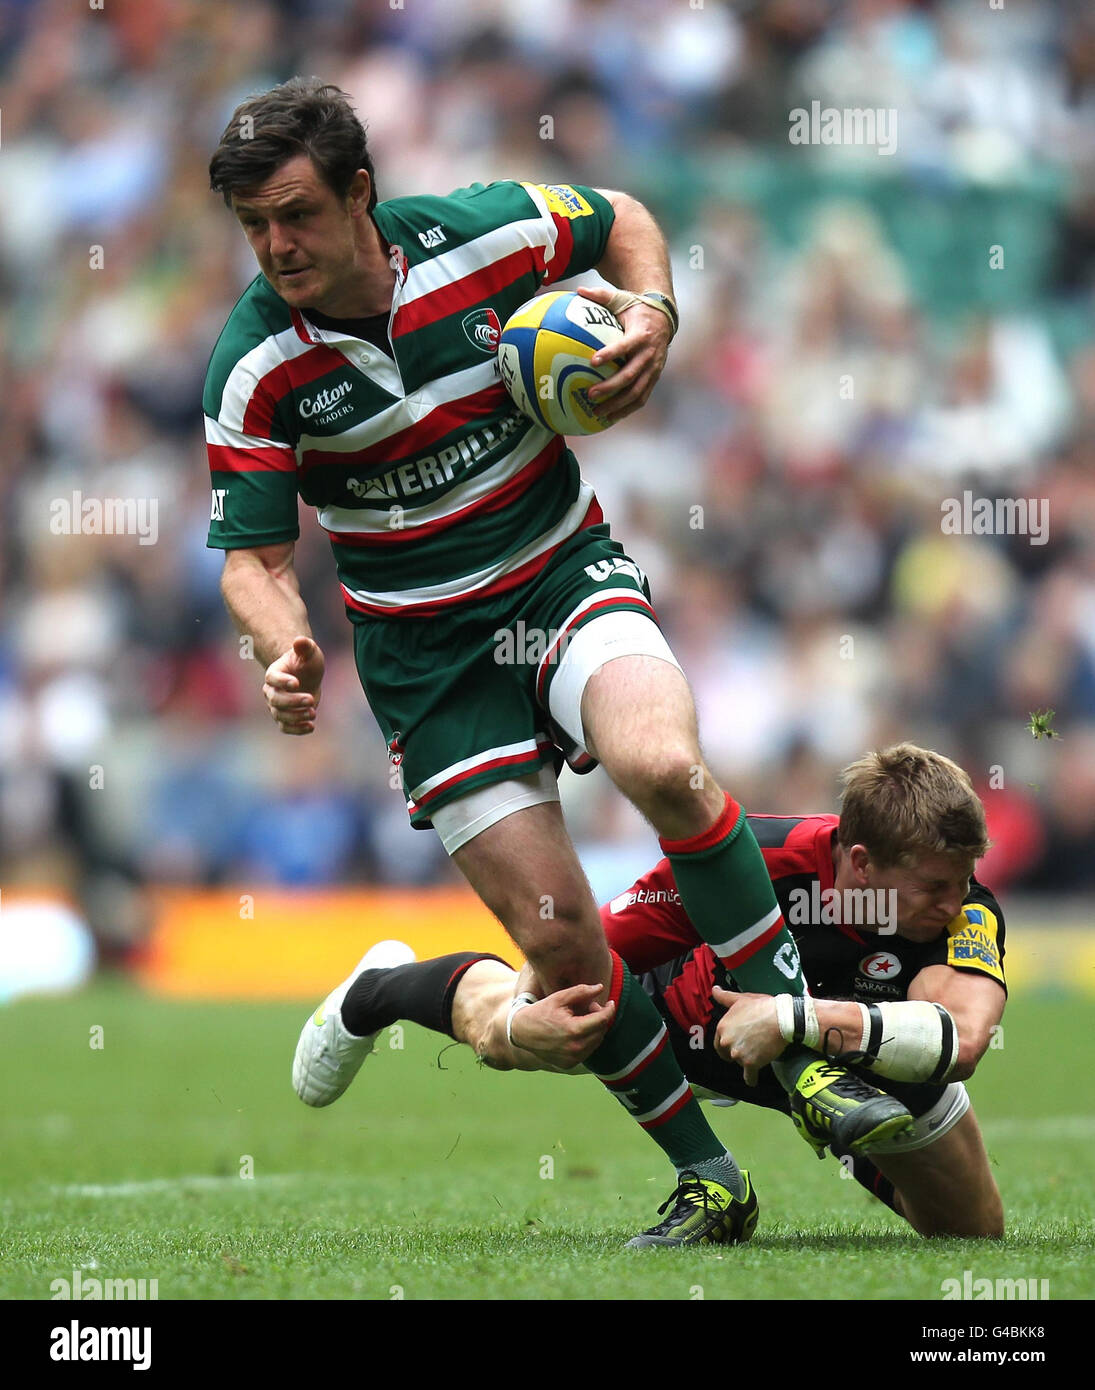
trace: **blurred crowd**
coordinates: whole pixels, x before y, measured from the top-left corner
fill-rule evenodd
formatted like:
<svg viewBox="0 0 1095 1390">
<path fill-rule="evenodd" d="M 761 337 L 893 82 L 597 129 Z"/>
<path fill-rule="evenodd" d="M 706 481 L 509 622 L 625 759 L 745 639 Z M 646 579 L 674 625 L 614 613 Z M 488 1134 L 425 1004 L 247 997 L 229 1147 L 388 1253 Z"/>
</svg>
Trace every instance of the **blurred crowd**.
<svg viewBox="0 0 1095 1390">
<path fill-rule="evenodd" d="M 909 737 L 961 760 L 984 796 L 995 843 L 983 876 L 995 886 L 1069 892 L 1095 887 L 1095 19 L 1090 4 L 791 0 L 736 5 L 643 0 L 255 0 L 0 0 L 0 528 L 0 886 L 53 883 L 76 895 L 107 944 L 140 932 L 144 884 L 436 882 L 454 875 L 433 835 L 412 832 L 357 680 L 328 546 L 312 515 L 304 515 L 296 564 L 328 668 L 320 727 L 308 740 L 279 737 L 218 596 L 221 553 L 206 550 L 209 498 L 199 397 L 208 356 L 232 305 L 257 270 L 239 229 L 208 187 L 207 160 L 237 102 L 293 74 L 319 75 L 346 89 L 368 127 L 381 198 L 509 177 L 623 188 L 644 199 L 670 235 L 682 326 L 658 389 L 642 413 L 575 449 L 617 535 L 649 573 L 659 617 L 697 693 L 706 752 L 713 769 L 750 808 L 785 813 L 837 808 L 837 770 L 869 746 Z M 563 798 L 597 892 L 616 892 L 656 854 L 654 838 L 600 775 L 566 775 Z M 789 112 L 812 103 L 896 110 L 897 150 L 788 143 Z M 943 506 L 964 496 L 1039 499 L 1049 505 L 1047 535 L 951 535 L 940 526 Z M 81 496 L 157 499 L 158 537 L 57 534 L 55 502 Z M 1050 707 L 1059 738 L 1033 738 L 1030 714 Z"/>
</svg>

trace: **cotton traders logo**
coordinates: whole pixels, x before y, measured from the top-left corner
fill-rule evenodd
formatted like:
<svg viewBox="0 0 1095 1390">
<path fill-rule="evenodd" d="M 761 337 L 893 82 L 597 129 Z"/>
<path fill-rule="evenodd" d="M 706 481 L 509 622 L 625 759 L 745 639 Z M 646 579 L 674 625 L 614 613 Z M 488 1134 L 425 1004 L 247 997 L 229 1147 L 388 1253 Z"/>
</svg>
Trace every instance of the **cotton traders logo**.
<svg viewBox="0 0 1095 1390">
<path fill-rule="evenodd" d="M 322 390 L 314 397 L 302 399 L 299 404 L 299 412 L 303 418 L 310 418 L 332 409 L 342 398 L 351 391 L 352 385 L 348 382 L 342 382 L 329 389 Z"/>
<path fill-rule="evenodd" d="M 474 311 L 465 316 L 462 322 L 463 330 L 473 345 L 488 354 L 493 354 L 497 351 L 501 328 L 497 314 L 491 307 Z"/>
<path fill-rule="evenodd" d="M 897 976 L 901 971 L 901 963 L 896 956 L 888 952 L 876 952 L 862 959 L 859 965 L 859 972 L 870 979 L 891 979 Z"/>
</svg>

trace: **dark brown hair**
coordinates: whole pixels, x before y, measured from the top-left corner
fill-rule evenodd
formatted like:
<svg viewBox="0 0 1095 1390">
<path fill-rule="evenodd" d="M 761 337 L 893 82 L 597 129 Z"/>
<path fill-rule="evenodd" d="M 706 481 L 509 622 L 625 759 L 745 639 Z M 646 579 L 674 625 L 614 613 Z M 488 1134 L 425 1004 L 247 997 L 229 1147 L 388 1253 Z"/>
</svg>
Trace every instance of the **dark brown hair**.
<svg viewBox="0 0 1095 1390">
<path fill-rule="evenodd" d="M 323 180 L 341 200 L 347 196 L 353 177 L 360 168 L 368 172 L 372 187 L 367 211 L 371 212 L 377 201 L 373 165 L 367 148 L 366 133 L 344 92 L 332 85 L 296 77 L 261 94 L 249 97 L 236 108 L 209 163 L 211 189 L 221 194 L 227 207 L 231 208 L 231 195 L 259 187 L 287 161 L 300 153 L 308 154 Z"/>
<path fill-rule="evenodd" d="M 924 853 L 950 853 L 972 861 L 983 857 L 989 846 L 983 806 L 964 770 L 946 756 L 905 742 L 867 754 L 843 770 L 844 791 L 837 838 L 845 850 L 862 843 L 878 867 L 908 867 Z"/>
</svg>

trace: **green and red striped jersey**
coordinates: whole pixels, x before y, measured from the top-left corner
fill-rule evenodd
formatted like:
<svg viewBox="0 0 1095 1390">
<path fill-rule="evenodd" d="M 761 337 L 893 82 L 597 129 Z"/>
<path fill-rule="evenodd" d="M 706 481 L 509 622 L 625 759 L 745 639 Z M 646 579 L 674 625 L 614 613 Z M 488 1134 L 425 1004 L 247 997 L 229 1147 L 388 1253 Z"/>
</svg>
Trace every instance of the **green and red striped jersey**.
<svg viewBox="0 0 1095 1390">
<path fill-rule="evenodd" d="M 363 339 L 309 321 L 308 312 L 290 308 L 261 274 L 240 297 L 212 353 L 203 395 L 213 492 L 209 546 L 225 549 L 266 546 L 298 537 L 297 495 L 314 508 L 331 540 L 344 597 L 350 616 L 434 615 L 453 604 L 487 598 L 533 578 L 568 537 L 604 518 L 564 439 L 534 424 L 517 411 L 500 380 L 495 353 L 501 324 L 542 286 L 592 269 L 603 256 L 614 214 L 609 202 L 588 187 L 500 182 L 461 189 L 449 195 L 400 198 L 378 204 L 372 215 L 392 250 L 396 279 L 389 321 L 391 357 Z"/>
</svg>

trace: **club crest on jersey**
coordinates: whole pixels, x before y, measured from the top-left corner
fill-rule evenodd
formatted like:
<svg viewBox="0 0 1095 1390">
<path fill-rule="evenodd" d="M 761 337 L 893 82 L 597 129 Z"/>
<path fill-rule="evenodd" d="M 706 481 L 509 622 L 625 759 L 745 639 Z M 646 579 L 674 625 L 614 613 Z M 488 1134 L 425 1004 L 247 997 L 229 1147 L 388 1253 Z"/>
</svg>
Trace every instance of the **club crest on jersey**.
<svg viewBox="0 0 1095 1390">
<path fill-rule="evenodd" d="M 473 345 L 485 353 L 493 355 L 497 352 L 501 328 L 499 319 L 493 308 L 485 308 L 471 312 L 463 318 L 462 325 L 464 332 Z"/>
<path fill-rule="evenodd" d="M 902 967 L 900 960 L 890 952 L 881 951 L 870 954 L 860 961 L 858 969 L 861 974 L 872 980 L 882 980 L 891 979 L 900 974 Z"/>
<path fill-rule="evenodd" d="M 388 745 L 388 759 L 391 765 L 397 767 L 401 765 L 404 757 L 404 748 L 400 741 L 402 735 L 402 731 L 396 731 Z"/>
</svg>

